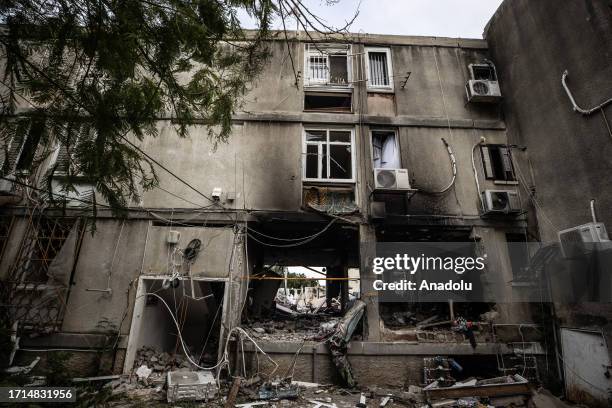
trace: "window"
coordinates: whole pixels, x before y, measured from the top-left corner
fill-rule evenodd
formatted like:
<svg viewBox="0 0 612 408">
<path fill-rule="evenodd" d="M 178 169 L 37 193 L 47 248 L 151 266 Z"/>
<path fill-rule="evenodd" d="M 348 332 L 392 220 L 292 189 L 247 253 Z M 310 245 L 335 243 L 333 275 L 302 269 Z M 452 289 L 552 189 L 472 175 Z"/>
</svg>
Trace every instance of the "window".
<svg viewBox="0 0 612 408">
<path fill-rule="evenodd" d="M 40 142 L 42 134 L 44 130 L 44 123 L 37 121 L 31 123 L 27 120 L 18 124 L 15 134 L 9 139 L 7 144 L 3 148 L 0 157 L 0 167 L 7 175 L 14 171 L 21 172 L 29 172 L 34 162 L 36 151 Z"/>
<path fill-rule="evenodd" d="M 497 81 L 495 66 L 488 64 L 470 64 L 469 67 L 471 75 L 473 80 L 480 80 Z"/>
<path fill-rule="evenodd" d="M 390 49 L 386 48 L 366 48 L 367 62 L 367 67 L 368 89 L 391 90 L 393 89 L 393 74 L 390 55 Z"/>
<path fill-rule="evenodd" d="M 354 139 L 352 130 L 334 129 L 306 129 L 304 137 L 304 180 L 309 181 L 346 182 L 354 182 Z"/>
<path fill-rule="evenodd" d="M 510 147 L 503 145 L 481 145 L 481 152 L 485 176 L 488 179 L 499 181 L 505 181 L 514 182 L 516 179 L 513 167 Z"/>
<path fill-rule="evenodd" d="M 304 111 L 321 112 L 337 112 L 350 113 L 352 110 L 352 93 L 323 92 L 306 92 L 304 102 Z"/>
<path fill-rule="evenodd" d="M 76 225 L 76 220 L 72 218 L 41 217 L 36 225 L 30 229 L 26 238 L 21 245 L 20 252 L 21 254 L 14 267 L 15 276 L 20 282 L 25 283 L 35 282 L 42 283 L 46 283 L 49 278 L 48 273 L 49 267 L 55 258 L 60 252 L 66 241 L 70 232 Z"/>
<path fill-rule="evenodd" d="M 396 132 L 392 130 L 374 130 L 371 132 L 372 140 L 372 145 L 373 167 L 376 169 L 380 168 L 385 169 L 397 169 L 401 168 L 401 164 L 400 155 Z"/>
<path fill-rule="evenodd" d="M 305 59 L 306 73 L 305 86 L 350 87 L 350 79 L 349 53 L 350 47 L 346 45 L 314 44 L 306 44 Z"/>
</svg>

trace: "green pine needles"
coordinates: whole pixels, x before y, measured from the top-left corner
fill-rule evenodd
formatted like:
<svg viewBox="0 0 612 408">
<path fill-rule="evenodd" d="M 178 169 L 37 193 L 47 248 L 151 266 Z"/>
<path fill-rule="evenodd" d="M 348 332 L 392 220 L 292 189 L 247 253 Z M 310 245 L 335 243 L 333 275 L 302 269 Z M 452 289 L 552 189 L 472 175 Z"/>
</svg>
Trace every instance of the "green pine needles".
<svg viewBox="0 0 612 408">
<path fill-rule="evenodd" d="M 0 47 L 3 52 L 0 75 L 0 136 L 2 177 L 25 170 L 32 175 L 39 164 L 53 162 L 43 173 L 51 192 L 52 181 L 64 191 L 75 191 L 79 183 L 90 183 L 113 209 L 120 210 L 139 200 L 141 193 L 156 186 L 159 181 L 153 164 L 137 146 L 144 138 L 157 136 L 158 119 L 170 119 L 181 136 L 186 136 L 190 125 L 201 122 L 207 126 L 209 138 L 216 143 L 226 141 L 231 132 L 231 119 L 250 83 L 261 71 L 267 57 L 266 41 L 271 35 L 270 27 L 279 7 L 271 0 L 7 0 L 0 2 Z M 258 29 L 247 33 L 242 30 L 236 14 L 238 9 L 244 9 L 257 24 Z"/>
</svg>

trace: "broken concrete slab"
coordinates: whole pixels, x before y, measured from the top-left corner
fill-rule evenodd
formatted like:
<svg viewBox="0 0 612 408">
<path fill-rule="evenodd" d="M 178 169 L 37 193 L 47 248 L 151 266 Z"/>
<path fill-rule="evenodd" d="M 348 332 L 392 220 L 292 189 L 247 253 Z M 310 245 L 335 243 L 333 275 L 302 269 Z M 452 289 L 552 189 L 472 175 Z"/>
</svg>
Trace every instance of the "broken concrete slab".
<svg viewBox="0 0 612 408">
<path fill-rule="evenodd" d="M 471 381 L 467 385 L 460 383 L 446 387 L 439 386 L 437 380 L 423 389 L 424 393 L 431 399 L 446 398 L 479 397 L 487 397 L 508 396 L 524 394 L 530 394 L 529 381 L 517 374 L 517 375 L 478 381 L 474 386 Z"/>
<path fill-rule="evenodd" d="M 149 377 L 151 374 L 153 370 L 148 367 L 145 365 L 141 365 L 135 372 L 135 373 L 137 377 L 140 381 L 146 381 Z"/>
<path fill-rule="evenodd" d="M 356 383 L 352 371 L 350 363 L 347 357 L 348 344 L 350 343 L 353 334 L 359 322 L 364 314 L 366 306 L 365 301 L 357 300 L 338 323 L 336 330 L 327 343 L 331 353 L 333 362 L 337 368 L 346 385 L 351 388 L 355 387 Z"/>
</svg>

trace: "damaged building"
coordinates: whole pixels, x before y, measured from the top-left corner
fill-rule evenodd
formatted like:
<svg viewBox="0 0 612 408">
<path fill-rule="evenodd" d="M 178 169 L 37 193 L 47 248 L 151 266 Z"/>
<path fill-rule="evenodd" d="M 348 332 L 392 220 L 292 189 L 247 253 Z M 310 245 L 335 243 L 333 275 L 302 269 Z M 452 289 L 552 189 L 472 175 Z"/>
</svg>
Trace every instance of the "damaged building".
<svg viewBox="0 0 612 408">
<path fill-rule="evenodd" d="M 13 170 L 2 182 L 0 237 L 3 316 L 10 322 L 14 343 L 12 362 L 19 367 L 62 350 L 71 350 L 70 363 L 82 376 L 129 373 L 145 364 L 159 374 L 178 368 L 212 369 L 215 374 L 291 378 L 304 382 L 395 387 L 518 375 L 517 388 L 525 381 L 560 390 L 574 384 L 592 393 L 566 366 L 577 358 L 573 342 L 610 340 L 609 314 L 602 305 L 581 312 L 543 302 L 514 302 L 532 283 L 547 255 L 528 244 L 537 241 L 558 242 L 557 232 L 590 222 L 589 199 L 595 197 L 602 212 L 609 207 L 608 177 L 590 177 L 604 166 L 611 146 L 602 120 L 573 113 L 560 79 L 566 68 L 581 101 L 597 103 L 610 95 L 610 53 L 578 49 L 580 41 L 599 44 L 602 51 L 612 49 L 612 13 L 605 1 L 573 3 L 506 1 L 488 25 L 484 40 L 359 34 L 317 41 L 298 33 L 269 43 L 271 58 L 247 97 L 243 111 L 235 113 L 229 142 L 215 146 L 206 136 L 205 126 L 192 126 L 189 138 L 180 139 L 170 121 L 159 119 L 159 137 L 145 139 L 139 147 L 196 188 L 191 189 L 166 172 L 160 172 L 160 187 L 144 193 L 125 218 L 115 218 L 105 206 L 97 208 L 95 234 L 87 226 L 93 186 L 83 185 L 70 196 L 67 208 L 56 208 L 33 189 L 44 169 L 29 168 L 39 147 L 34 127 L 22 140 L 8 141 L 2 161 Z M 371 266 L 373 243 L 469 243 L 487 262 L 477 281 L 478 291 L 489 292 L 493 281 L 506 283 L 491 302 L 385 302 L 378 298 Z M 610 350 L 599 346 L 595 359 L 605 362 L 597 374 L 579 372 L 609 391 Z M 306 285 L 288 291 L 289 271 L 298 266 L 309 271 Z M 60 150 L 40 166 L 54 166 L 62 157 Z M 569 178 L 567 163 L 575 163 L 581 172 Z M 605 404 L 604 394 L 595 392 L 588 401 Z M 300 80 L 297 87 L 289 52 L 295 60 Z M 592 115 L 612 115 L 608 103 Z M 536 21 L 519 18 L 525 13 L 538 17 Z M 609 213 L 597 220 L 609 226 Z M 585 397 L 580 391 L 572 397 L 578 402 Z M 556 41 L 566 50 L 561 58 Z M 589 83 L 580 92 L 581 78 Z M 579 135 L 589 141 L 572 142 Z"/>
</svg>

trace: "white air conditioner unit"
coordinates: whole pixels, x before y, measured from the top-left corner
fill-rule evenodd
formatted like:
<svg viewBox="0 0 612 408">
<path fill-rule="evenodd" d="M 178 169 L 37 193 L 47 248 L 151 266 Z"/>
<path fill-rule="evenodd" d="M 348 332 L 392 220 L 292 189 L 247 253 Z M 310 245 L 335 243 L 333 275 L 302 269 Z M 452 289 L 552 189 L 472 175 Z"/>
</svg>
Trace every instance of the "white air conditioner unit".
<svg viewBox="0 0 612 408">
<path fill-rule="evenodd" d="M 482 194 L 484 208 L 483 209 L 485 214 L 516 214 L 522 211 L 517 191 L 501 190 L 485 190 Z"/>
<path fill-rule="evenodd" d="M 469 102 L 484 103 L 496 103 L 500 101 L 502 97 L 498 81 L 486 80 L 477 80 L 471 79 L 466 85 L 466 89 L 468 100 Z"/>
<path fill-rule="evenodd" d="M 209 371 L 171 371 L 167 373 L 167 401 L 170 403 L 179 403 L 182 401 L 206 401 L 213 400 L 218 395 L 218 388 L 213 374 Z"/>
<path fill-rule="evenodd" d="M 406 169 L 392 169 L 374 168 L 375 190 L 380 191 L 409 191 L 411 190 L 408 172 Z"/>
<path fill-rule="evenodd" d="M 559 231 L 558 235 L 561 246 L 562 253 L 565 258 L 572 258 L 589 253 L 600 246 L 599 244 L 605 242 L 610 242 L 604 223 L 589 223 L 583 225 Z"/>
</svg>

